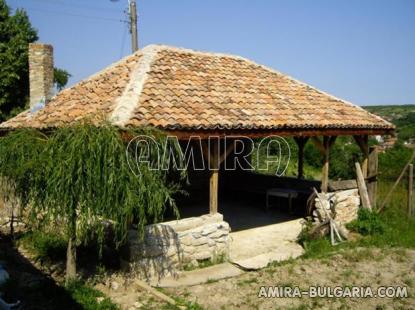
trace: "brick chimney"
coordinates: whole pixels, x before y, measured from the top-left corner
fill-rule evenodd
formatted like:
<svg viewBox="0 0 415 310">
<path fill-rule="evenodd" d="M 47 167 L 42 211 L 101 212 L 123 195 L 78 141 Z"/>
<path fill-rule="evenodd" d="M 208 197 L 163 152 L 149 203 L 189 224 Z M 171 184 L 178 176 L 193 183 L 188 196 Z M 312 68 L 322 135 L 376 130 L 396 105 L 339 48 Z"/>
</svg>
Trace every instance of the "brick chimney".
<svg viewBox="0 0 415 310">
<path fill-rule="evenodd" d="M 30 91 L 30 108 L 32 109 L 40 108 L 50 100 L 53 94 L 53 85 L 54 87 L 53 78 L 54 74 L 53 53 L 53 49 L 52 45 L 37 43 L 29 43 L 29 69 Z"/>
</svg>

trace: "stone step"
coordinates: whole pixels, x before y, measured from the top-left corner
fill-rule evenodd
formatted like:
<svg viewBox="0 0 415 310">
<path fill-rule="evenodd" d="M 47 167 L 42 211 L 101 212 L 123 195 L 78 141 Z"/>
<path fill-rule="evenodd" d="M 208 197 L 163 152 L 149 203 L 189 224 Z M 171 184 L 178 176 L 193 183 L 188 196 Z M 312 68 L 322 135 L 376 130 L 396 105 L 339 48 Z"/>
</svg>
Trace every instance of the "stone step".
<svg viewBox="0 0 415 310">
<path fill-rule="evenodd" d="M 179 273 L 177 277 L 166 277 L 158 281 L 154 281 L 150 283 L 152 286 L 163 287 L 170 287 L 191 286 L 205 283 L 211 281 L 215 281 L 240 275 L 244 273 L 244 271 L 230 263 L 224 263 L 204 268 L 194 270 L 190 271 L 186 271 Z"/>
<path fill-rule="evenodd" d="M 292 258 L 296 258 L 300 256 L 304 253 L 304 249 L 300 245 L 296 243 L 288 243 L 279 246 L 278 250 L 272 251 L 258 255 L 253 257 L 238 259 L 232 259 L 231 257 L 231 262 L 236 265 L 245 270 L 257 270 L 266 267 L 269 263 L 274 262 L 279 262 L 287 260 Z"/>
</svg>

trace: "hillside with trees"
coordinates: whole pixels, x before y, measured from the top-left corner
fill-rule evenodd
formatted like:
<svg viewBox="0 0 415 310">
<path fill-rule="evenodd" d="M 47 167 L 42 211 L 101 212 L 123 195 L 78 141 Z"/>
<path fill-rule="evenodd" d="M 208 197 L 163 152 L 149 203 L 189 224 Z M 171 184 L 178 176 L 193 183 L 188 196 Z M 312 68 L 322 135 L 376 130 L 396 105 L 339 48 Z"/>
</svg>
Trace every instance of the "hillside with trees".
<svg viewBox="0 0 415 310">
<path fill-rule="evenodd" d="M 415 138 L 415 105 L 387 105 L 383 106 L 369 106 L 363 107 L 370 112 L 380 116 L 385 119 L 393 123 L 397 128 L 397 136 L 399 141 L 404 142 L 410 142 L 409 140 Z"/>
</svg>

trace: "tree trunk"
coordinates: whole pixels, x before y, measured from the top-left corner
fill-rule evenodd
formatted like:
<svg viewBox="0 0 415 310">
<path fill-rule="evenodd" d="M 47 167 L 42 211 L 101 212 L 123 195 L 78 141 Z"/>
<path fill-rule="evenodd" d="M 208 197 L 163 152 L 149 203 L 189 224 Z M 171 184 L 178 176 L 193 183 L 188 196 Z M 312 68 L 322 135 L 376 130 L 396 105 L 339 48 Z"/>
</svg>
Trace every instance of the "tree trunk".
<svg viewBox="0 0 415 310">
<path fill-rule="evenodd" d="M 68 283 L 72 280 L 76 279 L 76 214 L 71 220 L 70 227 L 69 231 L 70 231 L 67 250 L 66 272 L 66 283 Z"/>
<path fill-rule="evenodd" d="M 12 209 L 10 220 L 10 235 L 13 240 L 14 240 L 14 217 L 13 206 Z"/>
<path fill-rule="evenodd" d="M 66 281 L 67 283 L 76 278 L 76 241 L 74 237 L 70 237 L 68 243 L 67 251 L 66 272 Z"/>
</svg>

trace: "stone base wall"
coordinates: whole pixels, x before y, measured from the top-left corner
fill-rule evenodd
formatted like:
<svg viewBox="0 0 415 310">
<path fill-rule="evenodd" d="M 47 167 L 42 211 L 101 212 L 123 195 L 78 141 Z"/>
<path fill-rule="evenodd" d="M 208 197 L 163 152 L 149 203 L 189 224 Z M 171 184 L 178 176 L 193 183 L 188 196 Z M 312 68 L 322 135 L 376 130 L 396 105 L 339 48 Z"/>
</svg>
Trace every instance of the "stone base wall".
<svg viewBox="0 0 415 310">
<path fill-rule="evenodd" d="M 345 224 L 357 219 L 358 215 L 358 211 L 360 207 L 360 197 L 357 189 L 348 190 L 337 192 L 332 199 L 335 207 L 335 219 L 340 222 Z"/>
<path fill-rule="evenodd" d="M 317 197 L 315 200 L 315 206 L 316 208 L 313 212 L 313 218 L 315 222 L 322 222 L 326 221 L 326 211 L 337 222 L 341 224 L 346 224 L 356 219 L 357 219 L 359 207 L 360 207 L 360 197 L 357 189 L 349 189 L 351 190 L 338 191 L 324 194 L 320 194 L 324 198 L 321 202 Z M 321 208 L 325 207 L 325 211 Z"/>
<path fill-rule="evenodd" d="M 207 215 L 150 225 L 145 228 L 144 238 L 140 240 L 136 230 L 130 230 L 128 234 L 128 245 L 126 249 L 125 258 L 128 267 L 140 277 L 146 279 L 155 278 L 153 277 L 161 278 L 168 275 L 173 275 L 187 267 L 193 266 L 197 266 L 204 261 L 217 262 L 227 258 L 229 254 L 229 238 L 230 228 L 228 223 L 223 220 L 223 216 L 217 212 L 217 214 Z"/>
</svg>

